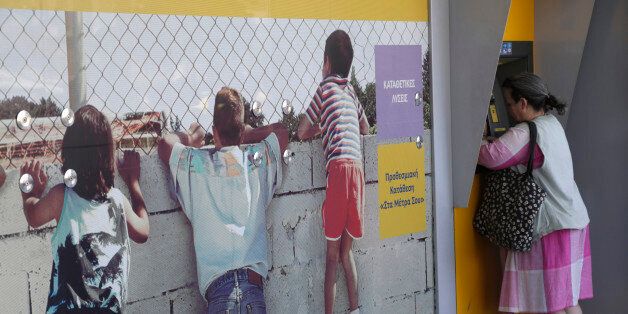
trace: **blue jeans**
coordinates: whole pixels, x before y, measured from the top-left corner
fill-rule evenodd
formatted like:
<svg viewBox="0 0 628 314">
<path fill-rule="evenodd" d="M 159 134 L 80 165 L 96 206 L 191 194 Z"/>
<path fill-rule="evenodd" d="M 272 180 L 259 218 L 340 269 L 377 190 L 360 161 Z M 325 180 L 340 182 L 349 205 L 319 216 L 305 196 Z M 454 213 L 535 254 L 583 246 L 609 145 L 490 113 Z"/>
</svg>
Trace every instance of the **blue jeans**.
<svg viewBox="0 0 628 314">
<path fill-rule="evenodd" d="M 206 292 L 206 298 L 208 302 L 207 314 L 266 314 L 266 308 L 263 287 L 250 283 L 246 269 L 238 269 L 229 271 L 212 282 Z"/>
</svg>

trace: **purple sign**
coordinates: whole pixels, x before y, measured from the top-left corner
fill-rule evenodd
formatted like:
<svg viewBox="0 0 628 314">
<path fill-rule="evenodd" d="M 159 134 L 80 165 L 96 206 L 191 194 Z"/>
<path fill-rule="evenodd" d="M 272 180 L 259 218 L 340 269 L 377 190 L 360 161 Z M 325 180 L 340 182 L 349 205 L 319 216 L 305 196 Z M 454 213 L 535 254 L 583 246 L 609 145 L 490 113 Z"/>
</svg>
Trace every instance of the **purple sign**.
<svg viewBox="0 0 628 314">
<path fill-rule="evenodd" d="M 422 94 L 423 88 L 422 84 L 421 45 L 376 45 L 375 50 L 376 107 L 377 132 L 378 142 L 403 137 L 411 137 L 423 134 L 423 113 Z"/>
</svg>

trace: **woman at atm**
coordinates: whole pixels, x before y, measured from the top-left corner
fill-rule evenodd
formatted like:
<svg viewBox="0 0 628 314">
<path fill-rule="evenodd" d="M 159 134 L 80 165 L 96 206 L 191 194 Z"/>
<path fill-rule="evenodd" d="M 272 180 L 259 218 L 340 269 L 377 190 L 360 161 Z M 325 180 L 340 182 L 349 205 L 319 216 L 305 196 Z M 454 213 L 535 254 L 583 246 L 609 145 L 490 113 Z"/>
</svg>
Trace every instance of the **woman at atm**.
<svg viewBox="0 0 628 314">
<path fill-rule="evenodd" d="M 522 73 L 505 80 L 502 86 L 508 113 L 518 124 L 494 141 L 483 141 L 480 149 L 479 164 L 493 170 L 498 170 L 513 167 L 521 172 L 525 172 L 529 148 L 530 133 L 526 121 L 532 121 L 536 124 L 538 132 L 533 164 L 533 177 L 544 189 L 547 195 L 539 212 L 535 230 L 535 241 L 530 252 L 519 252 L 502 249 L 504 268 L 500 295 L 499 310 L 504 312 L 581 313 L 579 300 L 593 298 L 588 214 L 574 179 L 571 154 L 563 128 L 551 111 L 563 114 L 566 106 L 549 93 L 545 84 L 538 76 L 528 73 Z"/>
</svg>

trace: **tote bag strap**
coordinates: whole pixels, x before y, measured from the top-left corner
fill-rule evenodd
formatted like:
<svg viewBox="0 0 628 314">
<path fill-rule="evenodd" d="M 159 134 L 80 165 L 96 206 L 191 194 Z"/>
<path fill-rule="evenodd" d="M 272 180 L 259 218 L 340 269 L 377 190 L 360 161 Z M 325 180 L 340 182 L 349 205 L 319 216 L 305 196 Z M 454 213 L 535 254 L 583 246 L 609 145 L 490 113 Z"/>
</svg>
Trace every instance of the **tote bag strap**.
<svg viewBox="0 0 628 314">
<path fill-rule="evenodd" d="M 535 123 L 531 121 L 528 121 L 527 123 L 529 127 L 530 134 L 529 147 L 529 157 L 528 159 L 526 175 L 531 176 L 532 174 L 534 157 L 534 153 L 537 142 L 537 128 Z"/>
</svg>

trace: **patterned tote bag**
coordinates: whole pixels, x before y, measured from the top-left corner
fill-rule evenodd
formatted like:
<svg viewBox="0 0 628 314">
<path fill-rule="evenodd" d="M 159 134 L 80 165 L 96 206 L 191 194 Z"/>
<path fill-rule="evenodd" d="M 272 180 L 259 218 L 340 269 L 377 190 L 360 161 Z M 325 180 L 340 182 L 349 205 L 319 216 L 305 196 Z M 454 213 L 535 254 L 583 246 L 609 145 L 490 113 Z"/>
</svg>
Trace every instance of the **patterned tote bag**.
<svg viewBox="0 0 628 314">
<path fill-rule="evenodd" d="M 533 232 L 540 207 L 547 195 L 542 187 L 535 182 L 532 176 L 534 155 L 534 150 L 537 140 L 537 132 L 536 125 L 532 122 L 528 122 L 530 133 L 529 149 L 530 153 L 526 173 L 520 173 L 509 168 L 492 172 L 486 177 L 486 186 L 483 192 L 480 205 L 474 218 L 473 225 L 476 231 L 481 235 L 487 238 L 493 243 L 508 250 L 521 251 L 530 251 L 533 241 Z"/>
</svg>

